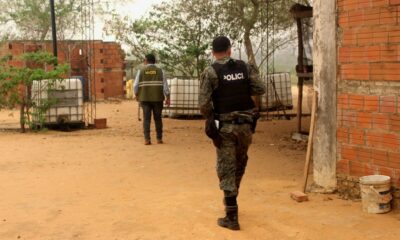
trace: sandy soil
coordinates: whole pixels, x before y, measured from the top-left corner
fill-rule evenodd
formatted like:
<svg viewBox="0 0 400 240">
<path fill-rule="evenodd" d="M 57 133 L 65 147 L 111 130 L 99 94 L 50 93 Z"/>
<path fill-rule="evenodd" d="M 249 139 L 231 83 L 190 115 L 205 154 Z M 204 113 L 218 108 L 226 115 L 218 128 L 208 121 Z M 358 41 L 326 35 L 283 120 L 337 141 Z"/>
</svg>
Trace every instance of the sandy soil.
<svg viewBox="0 0 400 240">
<path fill-rule="evenodd" d="M 165 145 L 144 146 L 141 130 L 141 123 L 136 120 L 137 104 L 131 100 L 120 103 L 103 103 L 98 105 L 98 117 L 108 117 L 109 129 L 66 132 L 51 131 L 23 134 L 11 131 L 0 131 L 0 239 L 59 240 L 69 239 L 140 240 L 176 239 L 213 240 L 233 239 L 238 240 L 299 239 L 303 240 L 334 239 L 397 239 L 400 235 L 400 215 L 394 212 L 383 215 L 370 215 L 362 212 L 361 203 L 341 200 L 334 195 L 324 195 L 310 194 L 311 201 L 299 204 L 289 198 L 289 192 L 300 188 L 305 153 L 304 146 L 295 144 L 288 140 L 291 132 L 295 131 L 295 121 L 261 121 L 249 154 L 250 160 L 239 199 L 241 232 L 234 232 L 216 227 L 216 219 L 223 214 L 222 198 L 215 171 L 215 152 L 210 142 L 203 133 L 201 120 L 187 120 L 165 119 Z M 17 115 L 3 110 L 0 114 L 0 129 L 17 126 Z"/>
</svg>

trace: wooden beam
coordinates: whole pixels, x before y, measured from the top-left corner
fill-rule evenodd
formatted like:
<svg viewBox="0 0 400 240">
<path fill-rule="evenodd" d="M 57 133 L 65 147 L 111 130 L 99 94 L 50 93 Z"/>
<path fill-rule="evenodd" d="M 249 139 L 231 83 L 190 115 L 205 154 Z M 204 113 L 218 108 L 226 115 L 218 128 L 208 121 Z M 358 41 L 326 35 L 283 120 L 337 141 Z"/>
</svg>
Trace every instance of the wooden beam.
<svg viewBox="0 0 400 240">
<path fill-rule="evenodd" d="M 292 16 L 296 19 L 311 18 L 313 17 L 313 11 L 312 9 L 308 9 L 310 10 L 306 10 L 297 12 L 291 12 Z"/>
<path fill-rule="evenodd" d="M 303 78 L 313 78 L 313 73 L 312 72 L 308 73 L 299 73 L 301 72 L 297 73 L 297 76 Z"/>
<path fill-rule="evenodd" d="M 297 115 L 297 119 L 298 123 L 297 124 L 298 132 L 302 132 L 302 112 L 303 92 L 304 78 L 302 77 L 298 77 L 298 96 Z M 298 40 L 298 69 L 303 69 L 304 63 L 303 65 L 304 49 L 303 37 L 302 28 L 302 24 L 301 19 L 296 19 L 297 24 Z"/>
</svg>

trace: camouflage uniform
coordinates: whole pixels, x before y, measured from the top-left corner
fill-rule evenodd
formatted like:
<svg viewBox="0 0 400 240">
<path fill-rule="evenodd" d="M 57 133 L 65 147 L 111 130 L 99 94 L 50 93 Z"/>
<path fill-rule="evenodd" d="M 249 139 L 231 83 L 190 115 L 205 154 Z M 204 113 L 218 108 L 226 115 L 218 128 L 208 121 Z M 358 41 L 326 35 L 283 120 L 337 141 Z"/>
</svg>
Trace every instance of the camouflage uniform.
<svg viewBox="0 0 400 240">
<path fill-rule="evenodd" d="M 229 195 L 236 196 L 246 167 L 248 158 L 247 153 L 249 147 L 252 141 L 252 132 L 250 124 L 240 124 L 228 123 L 231 121 L 239 117 L 246 118 L 251 122 L 254 110 L 253 108 L 246 111 L 228 113 L 219 115 L 219 119 L 221 124 L 220 130 L 220 134 L 222 141 L 220 148 L 217 148 L 217 172 L 220 182 L 220 189 Z M 199 99 L 200 110 L 206 118 L 213 114 L 212 94 L 217 87 L 219 82 L 217 74 L 212 66 L 205 69 L 201 76 Z M 260 81 L 258 71 L 252 66 L 248 64 L 247 65 L 250 83 L 250 93 L 252 96 L 265 94 L 265 85 Z M 224 64 L 230 60 L 230 58 L 223 58 L 225 59 L 215 61 L 218 63 Z"/>
</svg>

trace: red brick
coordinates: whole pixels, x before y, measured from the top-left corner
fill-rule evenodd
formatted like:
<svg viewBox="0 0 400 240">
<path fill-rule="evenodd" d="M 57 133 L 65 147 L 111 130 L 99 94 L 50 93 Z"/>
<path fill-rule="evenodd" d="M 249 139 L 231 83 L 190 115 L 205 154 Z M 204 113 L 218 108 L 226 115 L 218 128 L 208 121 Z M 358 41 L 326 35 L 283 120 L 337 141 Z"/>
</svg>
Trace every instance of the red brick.
<svg viewBox="0 0 400 240">
<path fill-rule="evenodd" d="M 378 112 L 379 110 L 379 97 L 377 96 L 365 96 L 364 103 L 364 111 L 373 112 Z"/>
<path fill-rule="evenodd" d="M 371 151 L 373 151 L 369 148 L 365 148 L 361 147 L 357 149 L 357 158 L 359 162 L 360 162 L 370 163 L 371 157 L 372 159 L 371 155 Z"/>
<path fill-rule="evenodd" d="M 389 114 L 379 113 L 374 113 L 372 114 L 373 122 L 373 129 L 380 130 L 388 130 L 390 127 L 390 116 Z"/>
<path fill-rule="evenodd" d="M 371 3 L 371 7 L 384 7 L 388 6 L 389 2 L 389 0 L 372 0 L 370 1 Z"/>
<path fill-rule="evenodd" d="M 300 191 L 295 191 L 291 193 L 291 198 L 298 202 L 301 202 L 308 201 L 308 196 L 304 193 Z"/>
<path fill-rule="evenodd" d="M 359 26 L 363 26 L 364 24 L 364 16 L 362 12 L 360 11 L 352 11 L 348 13 L 348 25 L 351 27 Z M 376 20 L 378 24 L 379 22 L 379 18 Z"/>
<path fill-rule="evenodd" d="M 338 173 L 348 175 L 349 173 L 349 162 L 350 161 L 342 159 L 344 160 L 339 160 L 337 163 L 337 171 Z"/>
<path fill-rule="evenodd" d="M 393 61 L 398 61 L 399 59 L 399 47 L 397 46 L 392 46 L 386 45 L 388 46 L 383 46 L 382 45 L 380 54 L 381 54 L 380 60 L 384 62 Z"/>
<path fill-rule="evenodd" d="M 400 64 L 398 63 L 371 63 L 370 68 L 370 78 L 371 80 L 380 81 L 395 81 L 400 80 Z"/>
<path fill-rule="evenodd" d="M 351 54 L 347 48 L 342 48 L 344 47 L 340 48 L 339 49 L 339 56 L 338 54 L 339 59 L 339 63 L 342 63 L 351 62 L 351 58 L 350 60 Z"/>
<path fill-rule="evenodd" d="M 397 113 L 400 113 L 400 96 L 397 98 L 398 102 Z"/>
<path fill-rule="evenodd" d="M 364 96 L 362 95 L 349 95 L 349 109 L 351 109 L 360 110 L 364 108 Z"/>
<path fill-rule="evenodd" d="M 353 161 L 357 161 L 357 150 L 356 148 L 351 146 L 343 145 L 341 149 L 341 158 L 346 160 Z"/>
<path fill-rule="evenodd" d="M 350 139 L 350 143 L 353 144 L 359 145 L 363 145 L 365 144 L 364 135 L 365 137 L 364 130 L 356 129 L 350 129 L 350 134 L 349 132 Z"/>
<path fill-rule="evenodd" d="M 380 24 L 397 24 L 397 8 L 395 7 L 393 8 L 381 8 L 380 17 Z"/>
<path fill-rule="evenodd" d="M 389 4 L 392 5 L 400 5 L 400 0 L 389 0 Z"/>
<path fill-rule="evenodd" d="M 377 174 L 384 175 L 392 177 L 396 174 L 395 173 L 394 169 L 385 167 L 377 167 Z"/>
<path fill-rule="evenodd" d="M 390 118 L 390 130 L 393 131 L 400 131 L 400 115 L 391 115 Z"/>
<path fill-rule="evenodd" d="M 387 149 L 394 150 L 398 150 L 400 147 L 399 140 L 399 136 L 395 134 L 383 134 L 383 147 Z"/>
<path fill-rule="evenodd" d="M 357 117 L 357 121 L 358 127 L 366 129 L 368 129 L 372 128 L 372 113 L 366 112 L 358 112 Z"/>
<path fill-rule="evenodd" d="M 349 129 L 347 128 L 338 128 L 337 133 L 338 142 L 344 143 L 348 143 L 349 141 Z"/>
<path fill-rule="evenodd" d="M 383 135 L 382 133 L 374 132 L 369 132 L 366 134 L 366 138 L 367 146 L 372 147 L 374 147 L 379 148 L 383 146 Z"/>
<path fill-rule="evenodd" d="M 342 79 L 345 80 L 369 80 L 370 78 L 369 73 L 370 75 L 370 71 L 369 64 L 342 64 L 341 67 Z"/>
<path fill-rule="evenodd" d="M 346 0 L 348 1 L 344 1 L 343 8 L 346 11 L 357 9 L 358 9 L 358 0 Z"/>
<path fill-rule="evenodd" d="M 389 152 L 388 154 L 389 158 L 389 162 L 387 166 L 392 168 L 399 169 L 400 169 L 400 153 L 398 152 Z"/>
<path fill-rule="evenodd" d="M 339 27 L 344 28 L 348 27 L 349 25 L 349 21 L 347 13 L 345 14 L 340 14 L 338 21 Z"/>
<path fill-rule="evenodd" d="M 374 149 L 374 150 L 371 151 L 372 164 L 381 166 L 385 166 L 385 168 L 388 164 L 388 155 L 387 151 L 379 150 Z"/>
<path fill-rule="evenodd" d="M 357 44 L 357 37 L 356 30 L 349 29 L 345 29 L 342 35 L 342 45 L 345 46 L 353 45 Z M 393 35 L 392 38 L 393 41 L 396 41 L 398 36 L 397 35 Z M 400 39 L 400 36 L 399 37 Z"/>
<path fill-rule="evenodd" d="M 364 25 L 368 25 L 379 24 L 380 22 L 380 9 L 378 8 L 372 8 L 368 9 L 365 9 L 363 12 L 363 17 L 364 22 L 363 23 Z M 358 12 L 362 12 L 362 11 L 355 11 Z"/>
<path fill-rule="evenodd" d="M 383 113 L 396 113 L 396 108 L 397 100 L 395 96 L 385 96 L 380 98 L 380 112 Z"/>
<path fill-rule="evenodd" d="M 377 62 L 381 60 L 381 55 L 380 46 L 370 46 L 365 48 L 366 60 L 368 62 Z"/>
<path fill-rule="evenodd" d="M 348 109 L 348 104 L 349 100 L 348 99 L 348 95 L 344 94 L 339 94 L 338 96 L 338 100 L 336 101 L 338 101 L 337 105 L 338 103 L 338 108 L 341 109 Z"/>
<path fill-rule="evenodd" d="M 342 114 L 343 115 L 338 117 L 341 117 L 341 125 L 345 127 L 356 127 L 357 125 L 357 112 L 349 110 L 343 110 Z"/>
<path fill-rule="evenodd" d="M 338 127 L 343 127 L 343 110 L 339 108 L 337 110 L 336 117 L 337 127 L 340 128 Z"/>
<path fill-rule="evenodd" d="M 360 176 L 370 175 L 372 171 L 373 173 L 372 167 L 370 164 L 357 162 L 355 161 L 350 161 L 349 164 L 349 171 L 351 176 L 362 177 Z"/>
</svg>

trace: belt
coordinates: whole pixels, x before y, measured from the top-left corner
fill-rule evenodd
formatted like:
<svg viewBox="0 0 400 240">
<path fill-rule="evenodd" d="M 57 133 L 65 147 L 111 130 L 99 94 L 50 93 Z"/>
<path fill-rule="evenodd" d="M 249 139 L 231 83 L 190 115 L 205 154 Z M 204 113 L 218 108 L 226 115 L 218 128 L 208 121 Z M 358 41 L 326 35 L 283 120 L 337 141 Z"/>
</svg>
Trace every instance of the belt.
<svg viewBox="0 0 400 240">
<path fill-rule="evenodd" d="M 222 123 L 232 124 L 237 125 L 248 124 L 252 124 L 252 122 L 250 120 L 242 118 L 238 118 L 233 120 L 229 120 L 219 121 Z"/>
</svg>

